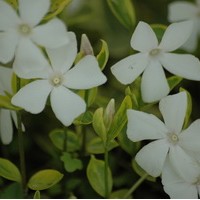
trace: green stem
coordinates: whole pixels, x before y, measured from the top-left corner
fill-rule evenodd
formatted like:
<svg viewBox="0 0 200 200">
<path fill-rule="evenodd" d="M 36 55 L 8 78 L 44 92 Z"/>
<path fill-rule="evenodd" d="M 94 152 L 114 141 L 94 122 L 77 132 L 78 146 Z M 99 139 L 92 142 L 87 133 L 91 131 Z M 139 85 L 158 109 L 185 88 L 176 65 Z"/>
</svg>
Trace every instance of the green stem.
<svg viewBox="0 0 200 200">
<path fill-rule="evenodd" d="M 124 196 L 123 199 L 127 199 L 141 184 L 147 177 L 148 175 L 146 172 L 142 177 L 141 176 L 139 180 L 138 178 L 138 180 L 128 191 Z"/>
<path fill-rule="evenodd" d="M 68 137 L 67 128 L 68 127 L 64 126 L 64 139 L 63 148 L 63 152 L 67 152 L 67 145 Z"/>
<path fill-rule="evenodd" d="M 106 142 L 104 156 L 105 167 L 104 171 L 105 181 L 105 198 L 109 198 L 109 194 L 108 181 L 108 167 L 109 169 L 108 162 L 108 150 L 107 146 L 108 146 Z"/>
</svg>

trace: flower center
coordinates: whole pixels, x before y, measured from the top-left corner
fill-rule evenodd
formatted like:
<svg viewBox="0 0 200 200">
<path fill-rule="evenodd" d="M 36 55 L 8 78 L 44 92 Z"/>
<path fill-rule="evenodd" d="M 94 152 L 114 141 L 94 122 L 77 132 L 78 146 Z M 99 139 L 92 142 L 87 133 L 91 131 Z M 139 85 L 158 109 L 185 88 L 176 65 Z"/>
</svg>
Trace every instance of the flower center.
<svg viewBox="0 0 200 200">
<path fill-rule="evenodd" d="M 55 87 L 56 87 L 60 86 L 63 82 L 63 78 L 62 74 L 54 74 L 54 75 L 50 77 L 50 83 Z"/>
<path fill-rule="evenodd" d="M 150 56 L 156 56 L 160 53 L 160 49 L 159 49 L 155 48 L 157 49 L 152 49 L 149 53 Z"/>
<path fill-rule="evenodd" d="M 174 133 L 173 133 L 169 135 L 169 139 L 170 143 L 175 144 L 179 141 L 178 135 Z"/>
<path fill-rule="evenodd" d="M 20 25 L 19 26 L 19 32 L 24 35 L 29 35 L 30 34 L 32 30 L 30 26 L 26 24 L 22 24 Z"/>
</svg>

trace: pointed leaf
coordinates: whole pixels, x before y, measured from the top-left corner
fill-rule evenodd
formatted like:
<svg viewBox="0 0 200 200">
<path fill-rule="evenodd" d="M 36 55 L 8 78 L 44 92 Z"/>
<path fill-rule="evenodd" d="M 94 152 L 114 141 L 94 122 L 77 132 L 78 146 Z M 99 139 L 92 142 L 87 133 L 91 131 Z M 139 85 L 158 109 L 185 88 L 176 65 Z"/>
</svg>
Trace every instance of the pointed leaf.
<svg viewBox="0 0 200 200">
<path fill-rule="evenodd" d="M 3 108 L 11 110 L 14 110 L 17 111 L 22 109 L 11 104 L 11 97 L 10 96 L 6 96 L 0 95 L 0 108 Z"/>
<path fill-rule="evenodd" d="M 93 113 L 89 111 L 86 111 L 86 112 L 82 114 L 77 118 L 75 119 L 73 123 L 76 125 L 87 125 L 92 123 L 93 119 Z"/>
<path fill-rule="evenodd" d="M 38 172 L 33 175 L 28 182 L 28 187 L 33 190 L 44 190 L 49 188 L 56 184 L 63 178 L 63 174 L 62 174 L 56 170 L 50 169 L 46 169 Z"/>
<path fill-rule="evenodd" d="M 170 89 L 171 90 L 172 90 L 184 79 L 181 77 L 176 76 L 172 76 L 167 79 Z"/>
<path fill-rule="evenodd" d="M 107 43 L 103 40 L 101 40 L 102 44 L 101 50 L 97 56 L 97 58 L 99 65 L 102 71 L 104 69 L 107 63 L 109 56 L 109 51 Z"/>
<path fill-rule="evenodd" d="M 34 195 L 33 199 L 40 199 L 40 191 L 36 191 Z"/>
</svg>

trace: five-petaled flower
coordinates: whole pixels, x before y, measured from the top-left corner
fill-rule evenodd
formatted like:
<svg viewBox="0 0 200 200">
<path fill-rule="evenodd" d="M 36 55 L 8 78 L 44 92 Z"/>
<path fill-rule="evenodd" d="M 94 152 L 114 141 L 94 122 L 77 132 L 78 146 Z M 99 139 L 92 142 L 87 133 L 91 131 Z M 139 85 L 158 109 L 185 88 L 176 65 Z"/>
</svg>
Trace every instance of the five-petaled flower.
<svg viewBox="0 0 200 200">
<path fill-rule="evenodd" d="M 44 16 L 48 11 L 50 4 L 50 0 L 19 0 L 19 17 L 16 11 L 8 4 L 3 1 L 0 1 L 0 62 L 6 63 L 10 61 L 15 58 L 13 66 L 13 69 L 18 76 L 21 77 L 22 70 L 18 71 L 20 67 L 20 69 L 24 69 L 24 73 L 28 70 L 38 70 L 37 66 L 44 66 L 42 65 L 45 61 L 45 58 L 42 52 L 37 46 L 42 46 L 48 48 L 56 48 L 65 44 L 69 41 L 68 33 L 64 24 L 59 18 L 55 18 L 46 23 L 47 24 L 38 25 Z"/>
<path fill-rule="evenodd" d="M 200 151 L 200 144 L 199 146 L 200 136 L 199 132 L 200 128 L 200 119 L 193 122 L 186 130 L 182 130 L 186 113 L 187 107 L 187 96 L 186 92 L 182 92 L 177 94 L 168 96 L 162 99 L 159 104 L 159 108 L 162 115 L 164 119 L 165 124 L 159 119 L 153 115 L 139 111 L 133 110 L 127 110 L 128 122 L 127 135 L 129 139 L 135 142 L 143 140 L 156 140 L 144 146 L 137 154 L 136 159 L 137 163 L 146 171 L 151 175 L 156 177 L 160 175 L 167 157 L 169 157 L 169 161 L 177 172 L 179 175 L 187 174 L 192 164 L 193 169 L 196 165 L 195 163 L 196 157 L 196 153 Z M 192 156 L 194 153 L 194 157 Z"/>
<path fill-rule="evenodd" d="M 47 99 L 50 93 L 50 98 L 51 106 L 56 116 L 65 126 L 69 126 L 75 118 L 85 111 L 86 105 L 83 99 L 69 89 L 89 89 L 100 85 L 106 82 L 106 78 L 103 74 L 100 69 L 97 61 L 95 57 L 90 55 L 86 56 L 79 61 L 74 67 L 70 69 L 76 57 L 77 53 L 77 47 L 75 35 L 73 33 L 69 33 L 70 38 L 70 42 L 68 44 L 56 49 L 46 49 L 46 51 L 51 63 L 51 67 L 46 60 L 46 67 L 43 68 L 43 70 L 29 73 L 23 78 L 36 78 L 40 79 L 32 82 L 19 90 L 19 91 L 12 99 L 12 103 L 17 106 L 24 108 L 25 110 L 35 114 L 40 112 L 44 109 Z"/>
<path fill-rule="evenodd" d="M 166 30 L 159 45 L 158 40 L 154 32 L 150 26 L 144 22 L 140 22 L 136 28 L 131 39 L 131 45 L 133 49 L 140 51 L 140 52 L 133 55 L 128 56 L 112 66 L 111 70 L 114 75 L 121 83 L 125 84 L 129 84 L 133 82 L 139 75 L 143 73 L 142 78 L 141 85 L 141 89 L 142 97 L 144 102 L 152 102 L 157 101 L 169 94 L 170 89 L 162 66 L 168 71 L 176 75 L 192 80 L 200 80 L 200 63 L 199 59 L 192 55 L 188 54 L 184 54 L 168 53 L 177 49 L 186 42 L 192 30 L 193 25 L 193 21 L 186 21 L 184 22 L 174 23 L 169 26 Z"/>
<path fill-rule="evenodd" d="M 196 3 L 185 1 L 176 1 L 169 4 L 168 9 L 168 19 L 170 22 L 174 22 L 186 20 L 193 20 L 194 24 L 192 33 L 188 40 L 188 41 L 181 47 L 188 51 L 194 51 L 197 47 L 198 43 L 198 39 L 200 35 L 200 0 L 196 0 Z"/>
</svg>

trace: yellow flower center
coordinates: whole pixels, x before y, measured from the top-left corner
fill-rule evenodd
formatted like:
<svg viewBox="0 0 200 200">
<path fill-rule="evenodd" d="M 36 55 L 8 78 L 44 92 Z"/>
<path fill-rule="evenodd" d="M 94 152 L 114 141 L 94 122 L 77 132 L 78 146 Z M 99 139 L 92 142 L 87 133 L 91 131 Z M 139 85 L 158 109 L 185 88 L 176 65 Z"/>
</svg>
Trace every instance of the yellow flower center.
<svg viewBox="0 0 200 200">
<path fill-rule="evenodd" d="M 26 24 L 21 24 L 19 27 L 19 32 L 24 35 L 29 35 L 30 34 L 32 30 L 30 26 Z"/>
<path fill-rule="evenodd" d="M 169 139 L 170 143 L 175 144 L 179 141 L 178 135 L 174 133 L 173 133 L 169 135 Z"/>
<path fill-rule="evenodd" d="M 61 85 L 63 81 L 63 77 L 62 74 L 56 73 L 54 74 L 50 77 L 50 83 L 55 87 L 57 87 Z"/>
<path fill-rule="evenodd" d="M 157 49 L 152 49 L 149 53 L 150 56 L 156 56 L 160 53 L 160 49 L 159 49 L 155 48 Z"/>
</svg>

